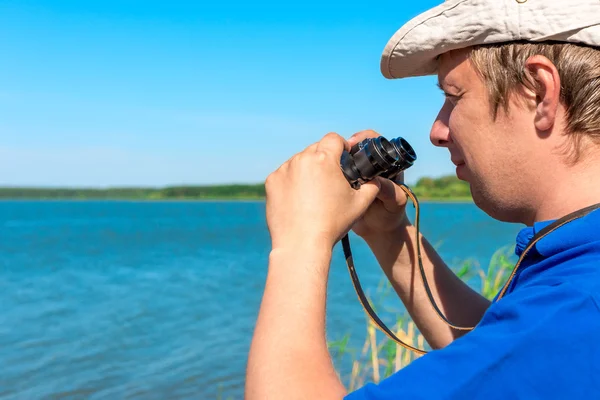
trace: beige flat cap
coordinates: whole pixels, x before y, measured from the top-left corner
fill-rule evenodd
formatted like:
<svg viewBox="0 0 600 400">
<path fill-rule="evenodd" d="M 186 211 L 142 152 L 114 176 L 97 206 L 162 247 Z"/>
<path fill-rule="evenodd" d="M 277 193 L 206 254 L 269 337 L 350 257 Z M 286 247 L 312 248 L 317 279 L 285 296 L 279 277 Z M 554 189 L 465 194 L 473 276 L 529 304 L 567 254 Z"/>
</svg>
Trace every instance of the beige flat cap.
<svg viewBox="0 0 600 400">
<path fill-rule="evenodd" d="M 437 56 L 448 51 L 476 45 L 526 40 L 536 42 L 549 40 L 553 41 L 577 43 L 600 47 L 600 0 L 447 0 L 442 4 L 429 10 L 409 21 L 396 32 L 386 45 L 381 60 L 381 71 L 385 77 L 391 79 L 418 76 L 432 75 L 437 73 Z"/>
</svg>

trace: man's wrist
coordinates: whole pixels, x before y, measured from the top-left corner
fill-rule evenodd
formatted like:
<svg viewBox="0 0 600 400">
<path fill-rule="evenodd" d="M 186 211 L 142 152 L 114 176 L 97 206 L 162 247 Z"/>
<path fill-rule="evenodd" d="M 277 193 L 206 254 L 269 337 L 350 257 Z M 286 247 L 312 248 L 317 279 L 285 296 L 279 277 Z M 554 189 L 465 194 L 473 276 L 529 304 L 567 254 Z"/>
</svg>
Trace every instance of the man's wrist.
<svg viewBox="0 0 600 400">
<path fill-rule="evenodd" d="M 413 250 L 416 231 L 413 225 L 409 222 L 398 226 L 395 230 L 384 232 L 380 232 L 376 235 L 372 235 L 363 238 L 371 250 L 378 260 L 381 266 L 385 270 L 391 270 L 396 267 L 403 269 L 412 265 L 411 259 L 412 255 L 410 254 Z"/>
<path fill-rule="evenodd" d="M 278 246 L 271 249 L 269 256 L 269 270 L 278 269 L 309 271 L 313 271 L 317 273 L 327 275 L 333 251 L 332 246 L 320 242 L 308 241 L 304 241 L 293 244 Z"/>
<path fill-rule="evenodd" d="M 392 242 L 400 244 L 410 238 L 414 228 L 409 219 L 406 216 L 394 229 L 385 231 L 373 231 L 367 234 L 361 235 L 361 236 L 369 245 L 376 244 L 380 242 Z"/>
<path fill-rule="evenodd" d="M 324 235 L 312 234 L 305 234 L 299 233 L 297 234 L 291 234 L 284 237 L 277 238 L 272 241 L 272 246 L 271 253 L 283 253 L 293 255 L 299 255 L 307 253 L 325 254 L 332 251 L 334 244 L 332 239 L 330 239 Z"/>
</svg>

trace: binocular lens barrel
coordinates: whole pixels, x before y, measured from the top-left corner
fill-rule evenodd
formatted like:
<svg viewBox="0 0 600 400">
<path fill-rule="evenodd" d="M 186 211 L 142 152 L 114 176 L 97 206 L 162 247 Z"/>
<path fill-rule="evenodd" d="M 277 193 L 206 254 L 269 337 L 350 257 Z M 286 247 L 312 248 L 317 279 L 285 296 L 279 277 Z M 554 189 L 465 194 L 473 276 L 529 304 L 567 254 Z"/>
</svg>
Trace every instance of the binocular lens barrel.
<svg viewBox="0 0 600 400">
<path fill-rule="evenodd" d="M 410 167 L 416 159 L 416 155 L 413 149 L 407 141 L 400 137 L 393 139 L 389 141 L 380 135 L 378 138 L 366 139 L 358 143 L 351 148 L 350 152 L 344 152 L 341 161 L 341 168 L 352 187 L 357 188 L 363 183 L 367 182 L 378 176 L 382 176 L 392 179 L 400 172 Z"/>
<path fill-rule="evenodd" d="M 396 174 L 412 166 L 416 158 L 416 154 L 412 146 L 404 139 L 400 137 L 392 139 L 390 142 L 394 145 L 396 151 L 400 154 L 399 161 L 397 165 L 400 169 Z"/>
</svg>

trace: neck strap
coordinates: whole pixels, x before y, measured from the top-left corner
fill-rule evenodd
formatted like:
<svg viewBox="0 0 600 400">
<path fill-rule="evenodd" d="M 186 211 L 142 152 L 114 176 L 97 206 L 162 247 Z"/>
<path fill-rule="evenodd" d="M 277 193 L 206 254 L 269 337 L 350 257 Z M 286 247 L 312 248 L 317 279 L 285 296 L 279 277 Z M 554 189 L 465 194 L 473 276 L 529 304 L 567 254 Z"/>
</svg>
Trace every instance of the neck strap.
<svg viewBox="0 0 600 400">
<path fill-rule="evenodd" d="M 557 229 L 574 220 L 582 217 L 599 208 L 600 208 L 600 203 L 599 203 L 577 210 L 564 216 L 548 225 L 535 234 L 523 251 L 511 274 L 496 299 L 496 301 L 500 300 L 505 294 L 520 265 L 526 256 L 539 240 Z"/>
<path fill-rule="evenodd" d="M 377 326 L 392 340 L 402 346 L 418 354 L 424 354 L 428 351 L 413 347 L 399 339 L 381 320 L 374 311 L 364 293 L 361 286 L 354 265 L 348 235 L 345 235 L 342 239 L 342 243 L 344 254 L 353 285 L 363 307 L 374 323 Z M 598 203 L 573 212 L 555 221 L 538 232 L 532 239 L 522 253 L 511 274 L 497 297 L 495 301 L 500 300 L 505 294 L 518 269 L 528 253 L 538 241 L 555 230 L 572 221 L 584 216 L 600 207 L 600 203 Z M 433 297 L 422 263 L 420 248 L 419 219 L 419 204 L 417 198 L 409 187 L 403 184 L 398 184 L 412 201 L 416 209 L 415 223 L 416 233 L 416 257 L 426 293 L 430 302 L 438 316 L 449 326 L 457 330 L 470 331 L 476 327 L 471 327 L 459 326 L 451 323 L 443 314 L 437 305 Z"/>
</svg>

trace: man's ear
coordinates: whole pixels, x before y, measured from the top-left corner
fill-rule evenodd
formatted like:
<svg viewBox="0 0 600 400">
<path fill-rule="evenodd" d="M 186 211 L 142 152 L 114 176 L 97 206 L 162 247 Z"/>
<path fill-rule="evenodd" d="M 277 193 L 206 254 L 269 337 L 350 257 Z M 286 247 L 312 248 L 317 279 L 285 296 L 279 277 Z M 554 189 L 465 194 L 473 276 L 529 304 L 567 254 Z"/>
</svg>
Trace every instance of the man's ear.
<svg viewBox="0 0 600 400">
<path fill-rule="evenodd" d="M 541 55 L 537 55 L 529 58 L 525 63 L 525 67 L 533 81 L 536 101 L 535 107 L 536 113 L 534 122 L 535 126 L 538 131 L 548 131 L 554 126 L 560 102 L 560 93 L 561 83 L 559 74 L 554 64 L 547 58 Z"/>
</svg>

